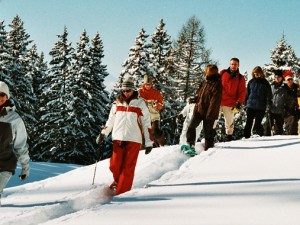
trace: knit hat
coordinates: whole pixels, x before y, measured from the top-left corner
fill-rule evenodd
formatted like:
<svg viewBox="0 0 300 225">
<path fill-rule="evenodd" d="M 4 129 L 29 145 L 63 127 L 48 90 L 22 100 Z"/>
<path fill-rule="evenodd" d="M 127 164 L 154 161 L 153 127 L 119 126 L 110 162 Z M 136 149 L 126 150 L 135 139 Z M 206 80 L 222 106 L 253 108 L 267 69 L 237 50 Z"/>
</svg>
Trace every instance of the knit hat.
<svg viewBox="0 0 300 225">
<path fill-rule="evenodd" d="M 275 69 L 274 74 L 275 76 L 282 77 L 283 79 L 283 74 L 282 70 L 278 70 L 280 69 L 276 70 Z"/>
<path fill-rule="evenodd" d="M 144 78 L 144 84 L 152 84 L 152 77 L 148 75 L 145 75 Z"/>
<path fill-rule="evenodd" d="M 284 77 L 286 81 L 291 78 L 293 79 L 294 77 L 294 75 L 292 71 L 290 70 L 287 71 L 283 73 L 283 77 Z"/>
<path fill-rule="evenodd" d="M 129 76 L 125 78 L 124 77 L 123 85 L 122 83 L 122 88 L 132 89 L 136 89 L 135 88 L 133 77 Z"/>
<path fill-rule="evenodd" d="M 10 98 L 9 89 L 6 83 L 2 81 L 0 81 L 0 92 L 5 93 L 7 95 L 8 99 Z"/>
</svg>

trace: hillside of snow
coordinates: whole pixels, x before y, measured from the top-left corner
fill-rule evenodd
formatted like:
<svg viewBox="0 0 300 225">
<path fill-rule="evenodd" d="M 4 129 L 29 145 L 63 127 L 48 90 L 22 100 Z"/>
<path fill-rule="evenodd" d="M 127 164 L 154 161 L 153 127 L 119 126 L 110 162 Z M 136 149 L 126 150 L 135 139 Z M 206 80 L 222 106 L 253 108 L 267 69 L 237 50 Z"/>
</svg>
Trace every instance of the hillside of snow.
<svg viewBox="0 0 300 225">
<path fill-rule="evenodd" d="M 109 170 L 109 160 L 97 162 L 95 184 L 91 185 L 96 164 L 82 167 L 74 165 L 63 164 L 54 166 L 49 163 L 49 168 L 41 171 L 44 177 L 37 178 L 38 172 L 32 172 L 27 184 L 5 188 L 0 209 L 0 225 L 34 225 L 32 224 L 54 225 L 58 224 L 83 225 L 101 224 L 108 225 L 184 225 L 218 225 L 298 225 L 300 220 L 300 136 L 275 136 L 271 137 L 259 137 L 224 143 L 217 143 L 215 147 L 204 152 L 201 143 L 197 143 L 196 148 L 199 155 L 190 158 L 182 154 L 178 145 L 156 148 L 147 156 L 141 150 L 138 161 L 132 191 L 114 197 L 112 201 L 106 190 L 106 186 L 112 182 L 112 176 Z M 56 168 L 59 175 L 54 177 Z M 48 173 L 50 178 L 45 179 Z"/>
</svg>

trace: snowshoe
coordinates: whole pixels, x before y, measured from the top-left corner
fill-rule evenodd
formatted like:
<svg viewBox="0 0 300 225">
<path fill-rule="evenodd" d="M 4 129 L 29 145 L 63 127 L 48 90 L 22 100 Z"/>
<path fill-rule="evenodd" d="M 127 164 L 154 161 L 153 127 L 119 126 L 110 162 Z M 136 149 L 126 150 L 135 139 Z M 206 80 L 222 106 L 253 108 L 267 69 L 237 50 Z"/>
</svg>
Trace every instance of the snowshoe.
<svg viewBox="0 0 300 225">
<path fill-rule="evenodd" d="M 195 157 L 193 156 L 197 155 L 197 153 L 194 148 L 189 146 L 190 145 L 182 145 L 181 148 L 181 152 L 185 154 L 186 155 L 187 155 L 191 157 Z"/>
</svg>

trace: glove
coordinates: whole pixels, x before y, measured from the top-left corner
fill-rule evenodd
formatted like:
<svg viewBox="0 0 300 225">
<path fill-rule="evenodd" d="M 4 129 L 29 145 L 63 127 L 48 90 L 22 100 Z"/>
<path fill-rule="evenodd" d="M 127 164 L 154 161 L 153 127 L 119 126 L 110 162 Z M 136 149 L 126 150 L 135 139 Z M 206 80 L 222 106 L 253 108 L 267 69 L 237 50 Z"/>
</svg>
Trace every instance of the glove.
<svg viewBox="0 0 300 225">
<path fill-rule="evenodd" d="M 146 155 L 150 153 L 153 147 L 151 146 L 145 148 L 145 153 Z"/>
<path fill-rule="evenodd" d="M 238 110 L 242 109 L 241 108 L 241 105 L 238 101 L 234 107 L 233 106 L 231 110 L 237 109 Z"/>
<path fill-rule="evenodd" d="M 102 145 L 101 144 L 105 138 L 105 135 L 101 133 L 97 136 L 96 141 L 96 142 L 98 145 Z"/>
<path fill-rule="evenodd" d="M 25 166 L 22 166 L 22 170 L 19 176 L 20 180 L 22 180 L 22 181 L 26 179 L 29 175 L 30 171 L 29 166 L 27 163 Z"/>
<path fill-rule="evenodd" d="M 183 120 L 183 115 L 181 114 L 179 114 L 176 119 L 177 124 L 178 123 L 181 123 Z"/>
</svg>

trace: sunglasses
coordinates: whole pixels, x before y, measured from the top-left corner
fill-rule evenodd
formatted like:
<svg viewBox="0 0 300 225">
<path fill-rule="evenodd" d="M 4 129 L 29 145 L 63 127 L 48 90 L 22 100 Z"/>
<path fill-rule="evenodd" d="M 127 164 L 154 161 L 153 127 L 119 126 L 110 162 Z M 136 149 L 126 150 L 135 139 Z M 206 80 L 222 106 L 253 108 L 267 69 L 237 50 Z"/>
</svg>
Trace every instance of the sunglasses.
<svg viewBox="0 0 300 225">
<path fill-rule="evenodd" d="M 289 79 L 286 80 L 288 81 L 293 81 L 293 78 L 289 78 Z"/>
<path fill-rule="evenodd" d="M 129 93 L 133 90 L 131 89 L 125 89 L 127 90 L 122 90 L 123 93 Z"/>
<path fill-rule="evenodd" d="M 7 95 L 5 93 L 1 92 L 0 95 L 0 97 L 5 97 Z"/>
</svg>

